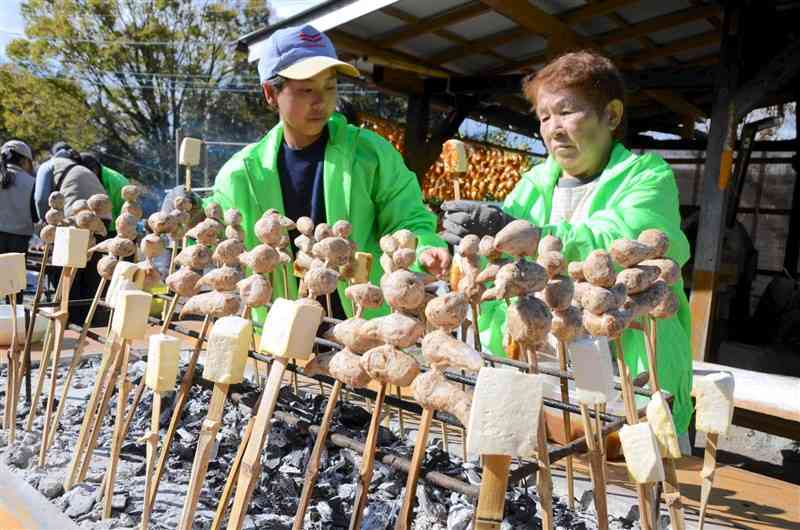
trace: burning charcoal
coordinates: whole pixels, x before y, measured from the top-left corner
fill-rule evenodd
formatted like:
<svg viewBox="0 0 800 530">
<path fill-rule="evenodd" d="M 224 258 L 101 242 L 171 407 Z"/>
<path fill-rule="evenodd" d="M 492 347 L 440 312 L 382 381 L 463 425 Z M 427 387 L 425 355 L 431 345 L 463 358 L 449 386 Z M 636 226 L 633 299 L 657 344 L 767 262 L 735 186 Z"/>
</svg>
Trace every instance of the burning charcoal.
<svg viewBox="0 0 800 530">
<path fill-rule="evenodd" d="M 335 415 L 336 421 L 337 421 L 349 429 L 360 430 L 365 429 L 369 422 L 371 417 L 367 411 L 360 407 L 351 405 L 344 403 L 339 403 Z"/>
</svg>

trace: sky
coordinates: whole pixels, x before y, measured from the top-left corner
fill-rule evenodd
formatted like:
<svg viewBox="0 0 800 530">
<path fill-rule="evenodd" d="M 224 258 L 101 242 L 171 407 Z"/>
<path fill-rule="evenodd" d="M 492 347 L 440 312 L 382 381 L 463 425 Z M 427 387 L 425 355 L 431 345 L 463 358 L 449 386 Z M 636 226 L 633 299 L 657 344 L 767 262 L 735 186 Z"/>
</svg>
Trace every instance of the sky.
<svg viewBox="0 0 800 530">
<path fill-rule="evenodd" d="M 20 5 L 23 0 L 2 0 L 3 7 L 0 10 L 0 59 L 5 60 L 5 48 L 8 42 L 19 36 L 18 34 L 24 32 L 24 22 L 20 14 Z"/>
<path fill-rule="evenodd" d="M 20 13 L 20 6 L 23 0 L 0 0 L 2 7 L 0 11 L 0 62 L 6 61 L 5 48 L 9 41 L 20 36 L 24 31 L 24 22 Z M 264 0 L 273 12 L 270 21 L 273 23 L 303 11 L 319 3 L 322 0 Z M 531 142 L 527 138 L 511 133 L 511 142 L 514 147 L 541 152 L 543 146 L 538 142 Z M 476 123 L 471 120 L 466 120 L 461 129 L 461 134 L 470 137 L 479 137 L 485 130 L 485 125 Z M 794 116 L 790 114 L 784 121 L 778 133 L 778 138 L 790 138 L 794 136 Z"/>
</svg>

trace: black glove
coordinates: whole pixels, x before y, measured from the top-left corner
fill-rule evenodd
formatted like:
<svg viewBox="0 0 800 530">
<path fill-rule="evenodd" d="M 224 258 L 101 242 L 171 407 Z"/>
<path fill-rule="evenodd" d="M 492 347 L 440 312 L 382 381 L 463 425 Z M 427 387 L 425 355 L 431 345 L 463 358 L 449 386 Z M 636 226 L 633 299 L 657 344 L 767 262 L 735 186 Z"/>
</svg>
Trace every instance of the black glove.
<svg viewBox="0 0 800 530">
<path fill-rule="evenodd" d="M 444 202 L 441 207 L 444 214 L 442 238 L 452 245 L 458 245 L 462 238 L 470 233 L 481 237 L 488 235 L 493 236 L 515 218 L 502 211 L 499 204 L 479 201 L 459 200 Z"/>
</svg>

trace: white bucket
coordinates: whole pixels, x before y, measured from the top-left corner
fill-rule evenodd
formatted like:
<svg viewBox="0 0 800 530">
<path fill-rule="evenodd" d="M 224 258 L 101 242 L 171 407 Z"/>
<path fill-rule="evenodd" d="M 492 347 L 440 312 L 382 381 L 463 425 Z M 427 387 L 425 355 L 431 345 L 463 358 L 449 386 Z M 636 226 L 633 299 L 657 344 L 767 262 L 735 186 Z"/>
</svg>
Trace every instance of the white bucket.
<svg viewBox="0 0 800 530">
<path fill-rule="evenodd" d="M 0 306 L 0 346 L 10 346 L 12 335 L 12 323 L 11 314 L 12 316 L 11 306 L 6 303 Z M 19 345 L 22 345 L 25 339 L 25 335 L 26 331 L 25 326 L 24 309 L 22 304 L 17 304 L 17 340 Z M 34 343 L 41 341 L 47 328 L 47 319 L 40 316 L 36 319 L 32 339 Z"/>
</svg>

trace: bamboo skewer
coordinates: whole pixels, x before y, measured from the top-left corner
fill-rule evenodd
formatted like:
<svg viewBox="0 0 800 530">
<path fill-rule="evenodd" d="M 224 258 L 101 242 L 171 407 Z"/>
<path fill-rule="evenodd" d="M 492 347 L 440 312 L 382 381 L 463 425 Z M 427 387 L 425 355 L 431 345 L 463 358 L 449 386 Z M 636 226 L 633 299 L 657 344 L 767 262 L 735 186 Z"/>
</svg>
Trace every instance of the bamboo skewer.
<svg viewBox="0 0 800 530">
<path fill-rule="evenodd" d="M 4 413 L 4 423 L 5 428 L 9 433 L 9 441 L 14 442 L 16 433 L 16 398 L 15 394 L 16 380 L 20 372 L 17 366 L 17 314 L 16 293 L 12 293 L 8 295 L 11 311 L 11 322 L 12 328 L 11 343 L 7 352 L 7 367 L 8 371 L 6 397 Z"/>
<path fill-rule="evenodd" d="M 47 447 L 50 448 L 54 440 L 67 399 L 73 376 L 80 363 L 83 351 L 86 343 L 88 330 L 91 326 L 98 303 L 107 282 L 107 278 L 101 277 L 100 283 L 94 296 L 79 336 L 71 361 L 64 379 L 60 400 L 54 418 L 50 436 L 47 441 Z"/>
<path fill-rule="evenodd" d="M 433 409 L 424 407 L 421 417 L 410 468 L 408 473 L 403 502 L 394 530 L 410 530 L 412 520 L 414 501 L 416 497 L 416 489 L 421 473 L 421 466 L 425 456 L 428 436 L 433 417 Z"/>
<path fill-rule="evenodd" d="M 603 469 L 603 457 L 602 452 L 599 446 L 602 441 L 601 430 L 593 431 L 592 422 L 588 411 L 588 407 L 585 403 L 580 403 L 581 412 L 587 445 L 589 451 L 590 463 L 590 477 L 592 482 L 598 525 L 601 530 L 608 530 L 608 521 L 607 498 L 605 479 Z M 598 413 L 595 417 L 599 417 Z"/>
<path fill-rule="evenodd" d="M 117 405 L 115 424 L 109 461 L 103 487 L 104 495 L 103 518 L 111 518 L 112 506 L 117 467 L 122 445 L 125 435 L 123 431 L 125 420 L 125 415 L 128 393 L 130 389 L 130 382 L 128 378 L 128 366 L 130 351 L 130 343 L 129 339 L 123 339 L 120 347 L 122 360 L 118 374 L 118 382 Z M 107 392 L 111 394 L 111 387 Z"/>
<path fill-rule="evenodd" d="M 304 517 L 308 507 L 319 473 L 320 459 L 327 440 L 333 415 L 342 386 L 340 381 L 336 380 L 330 394 L 317 436 L 313 450 L 306 465 L 306 472 L 303 481 L 303 487 L 294 520 L 292 530 L 302 530 Z"/>
<path fill-rule="evenodd" d="M 145 530 L 149 527 L 150 513 L 153 505 L 150 501 L 151 497 L 151 491 L 153 487 L 153 475 L 159 436 L 160 425 L 159 425 L 161 409 L 161 392 L 154 392 L 151 413 L 150 431 L 139 441 L 146 441 L 146 469 L 145 482 L 144 503 L 141 524 L 140 526 L 141 530 Z"/>
<path fill-rule="evenodd" d="M 349 526 L 349 530 L 360 530 L 363 516 L 363 511 L 366 506 L 369 489 L 369 485 L 374 471 L 374 463 L 378 437 L 382 409 L 384 400 L 386 395 L 387 383 L 381 381 L 375 400 L 375 404 L 366 440 L 360 469 L 357 481 L 355 500 Z"/>
<path fill-rule="evenodd" d="M 508 486 L 511 457 L 506 455 L 483 455 L 483 472 L 479 497 L 475 513 L 475 530 L 499 530 L 502 525 L 506 491 Z"/>
<path fill-rule="evenodd" d="M 52 350 L 52 344 L 54 339 L 55 317 L 52 313 L 48 315 L 49 321 L 43 344 L 39 367 L 39 372 L 35 389 L 32 395 L 28 417 L 26 421 L 26 430 L 33 430 L 33 423 L 36 417 L 40 397 L 43 390 L 44 381 L 46 377 L 46 367 L 50 362 L 50 357 Z M 54 302 L 59 303 L 61 301 L 62 287 L 65 269 L 62 269 L 59 278 L 55 292 Z"/>
<path fill-rule="evenodd" d="M 69 314 L 69 294 L 75 272 L 75 268 L 71 267 L 65 267 L 63 280 L 61 300 L 58 313 L 54 317 L 54 339 L 51 357 L 51 362 L 50 384 L 48 398 L 45 410 L 43 433 L 39 456 L 39 466 L 45 466 L 48 447 L 48 441 L 52 425 L 53 403 L 55 399 L 56 384 L 59 360 L 63 344 L 63 340 Z"/>
<path fill-rule="evenodd" d="M 39 306 L 43 292 L 46 279 L 46 269 L 51 247 L 50 243 L 45 243 L 42 259 L 37 280 L 37 284 L 35 293 L 31 307 L 30 318 L 26 332 L 23 350 L 21 357 L 24 364 L 21 368 L 19 376 L 16 381 L 16 386 L 14 390 L 14 396 L 15 402 L 18 402 L 22 379 L 22 375 L 30 369 L 30 357 L 36 318 L 38 317 Z M 30 393 L 30 387 L 27 392 Z"/>
<path fill-rule="evenodd" d="M 555 528 L 553 516 L 552 477 L 549 455 L 547 445 L 546 424 L 543 407 L 539 418 L 537 434 L 537 459 L 539 462 L 539 468 L 537 474 L 537 491 L 539 495 L 542 508 L 542 525 L 544 529 L 551 530 Z M 539 373 L 537 353 L 531 347 L 523 346 L 529 364 L 531 373 Z"/>
<path fill-rule="evenodd" d="M 261 453 L 271 429 L 271 420 L 277 401 L 282 379 L 288 363 L 288 359 L 284 357 L 278 357 L 273 362 L 258 408 L 252 434 L 247 441 L 239 472 L 234 500 L 228 525 L 228 530 L 237 530 L 242 527 L 248 506 L 259 475 Z"/>
<path fill-rule="evenodd" d="M 685 520 L 675 462 L 672 458 L 662 458 L 665 474 L 665 479 L 663 483 L 664 496 L 670 515 L 673 530 L 685 530 Z M 657 376 L 657 324 L 655 318 L 647 316 L 643 326 L 645 344 L 649 363 L 651 388 L 653 392 L 660 391 L 660 387 Z"/>
<path fill-rule="evenodd" d="M 85 460 L 91 458 L 91 453 L 94 448 L 94 442 L 97 436 L 97 429 L 92 429 L 97 416 L 104 416 L 106 402 L 104 390 L 106 385 L 112 380 L 116 371 L 117 358 L 119 357 L 119 346 L 116 340 L 108 342 L 107 352 L 103 357 L 95 380 L 95 384 L 88 403 L 85 409 L 85 413 L 73 456 L 64 484 L 64 489 L 67 491 L 71 489 L 81 475 Z M 104 397 L 99 405 L 101 414 L 96 414 L 98 407 L 98 401 L 101 397 L 101 392 Z M 87 455 L 83 454 L 84 450 L 88 451 Z"/>
<path fill-rule="evenodd" d="M 252 433 L 255 422 L 255 416 L 251 416 L 246 426 L 236 455 L 233 461 L 221 496 L 218 505 L 210 530 L 219 530 L 226 512 L 229 500 L 237 479 L 245 449 Z M 259 404 L 256 404 L 256 410 Z"/>
<path fill-rule="evenodd" d="M 566 474 L 567 482 L 568 504 L 569 508 L 574 510 L 575 503 L 574 482 L 574 469 L 572 456 L 566 457 Z M 563 341 L 559 340 L 557 344 L 557 350 L 560 370 L 566 372 L 568 367 L 567 366 L 566 346 Z M 568 410 L 563 410 L 562 415 L 567 443 L 572 442 L 571 414 Z M 561 398 L 564 403 L 570 404 L 568 382 L 565 378 L 560 378 L 560 386 Z"/>
<path fill-rule="evenodd" d="M 222 383 L 215 383 L 206 419 L 203 421 L 198 441 L 188 487 L 188 492 L 186 496 L 178 529 L 183 530 L 191 530 L 194 523 L 194 517 L 202 486 L 206 475 L 211 454 L 214 448 L 215 437 L 221 426 L 221 422 L 228 391 L 230 385 Z"/>
<path fill-rule="evenodd" d="M 629 425 L 636 425 L 639 421 L 638 414 L 635 402 L 631 379 L 624 358 L 621 339 L 616 337 L 615 342 L 617 349 L 617 353 L 616 358 L 619 371 L 622 388 L 622 393 L 626 417 Z M 636 486 L 640 509 L 640 524 L 643 530 L 653 530 L 651 517 L 652 511 L 652 503 L 649 497 L 647 485 L 637 483 Z"/>
<path fill-rule="evenodd" d="M 698 530 L 702 530 L 704 527 L 707 510 L 711 494 L 716 467 L 716 456 L 718 444 L 719 434 L 715 433 L 706 433 L 706 443 L 703 466 L 701 472 L 702 483 L 701 488 L 700 504 L 698 524 Z"/>
<path fill-rule="evenodd" d="M 211 322 L 211 316 L 206 316 L 203 321 L 199 335 L 197 339 L 186 370 L 182 379 L 181 384 L 177 393 L 169 426 L 164 438 L 159 454 L 159 458 L 154 476 L 154 483 L 149 501 L 151 504 L 155 501 L 168 455 L 172 440 L 177 430 L 177 426 L 189 395 L 194 377 L 194 373 L 200 351 L 208 333 Z"/>
</svg>

